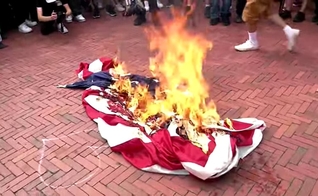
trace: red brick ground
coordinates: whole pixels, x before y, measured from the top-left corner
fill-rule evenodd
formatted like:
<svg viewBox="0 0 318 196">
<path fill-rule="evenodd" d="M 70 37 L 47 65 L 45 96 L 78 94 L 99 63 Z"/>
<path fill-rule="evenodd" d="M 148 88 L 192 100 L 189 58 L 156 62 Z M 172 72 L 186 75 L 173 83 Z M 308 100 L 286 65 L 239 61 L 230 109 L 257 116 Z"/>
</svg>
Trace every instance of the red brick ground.
<svg viewBox="0 0 318 196">
<path fill-rule="evenodd" d="M 81 105 L 81 92 L 55 88 L 56 85 L 76 81 L 74 71 L 81 61 L 89 62 L 101 56 L 112 56 L 118 47 L 122 49 L 121 58 L 129 64 L 129 71 L 148 74 L 146 66 L 149 53 L 141 28 L 132 26 L 132 18 L 108 18 L 103 17 L 99 20 L 89 21 L 84 24 L 69 24 L 70 33 L 66 35 L 55 34 L 49 37 L 40 36 L 38 30 L 28 35 L 12 34 L 6 42 L 11 46 L 0 52 L 0 170 L 0 194 L 4 196 L 13 195 L 23 196 L 28 195 L 59 195 L 63 196 L 74 195 L 107 195 L 174 195 L 251 196 L 262 195 L 281 196 L 285 195 L 316 196 L 318 191 L 318 93 L 317 48 L 318 39 L 317 32 L 318 26 L 307 22 L 298 25 L 302 32 L 296 54 L 290 54 L 284 49 L 285 40 L 281 30 L 267 22 L 262 25 L 259 32 L 262 49 L 258 52 L 238 53 L 233 50 L 234 44 L 244 41 L 246 34 L 243 25 L 234 24 L 229 27 L 218 26 L 212 27 L 201 17 L 197 31 L 202 32 L 214 42 L 214 48 L 208 57 L 204 70 L 207 79 L 211 85 L 211 95 L 216 102 L 223 117 L 255 117 L 265 120 L 268 126 L 264 134 L 264 139 L 259 148 L 244 160 L 237 169 L 215 181 L 203 182 L 190 177 L 166 176 L 141 172 L 130 166 L 118 155 L 113 153 L 106 147 L 92 150 L 88 146 L 102 146 L 106 143 L 100 138 L 95 124 L 88 119 Z M 59 140 L 47 140 L 45 155 L 40 170 L 42 178 L 38 177 L 38 170 L 43 138 L 53 138 L 63 137 Z M 98 165 L 98 154 L 102 161 Z M 67 136 L 76 132 L 71 138 Z"/>
</svg>

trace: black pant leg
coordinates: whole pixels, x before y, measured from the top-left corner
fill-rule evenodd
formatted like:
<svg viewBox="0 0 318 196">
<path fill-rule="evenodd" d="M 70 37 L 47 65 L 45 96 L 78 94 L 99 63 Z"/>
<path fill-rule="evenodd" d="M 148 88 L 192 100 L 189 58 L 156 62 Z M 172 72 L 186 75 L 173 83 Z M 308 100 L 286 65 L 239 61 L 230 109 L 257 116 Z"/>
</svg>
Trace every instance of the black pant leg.
<svg viewBox="0 0 318 196">
<path fill-rule="evenodd" d="M 157 4 L 157 0 L 148 0 L 149 4 L 149 12 L 155 12 L 159 10 L 159 8 Z"/>
<path fill-rule="evenodd" d="M 82 14 L 81 4 L 81 0 L 69 0 L 69 5 L 72 11 L 72 14 L 75 16 Z"/>
<path fill-rule="evenodd" d="M 23 0 L 10 0 L 10 3 L 12 7 L 15 18 L 16 25 L 19 25 L 25 22 L 25 20 L 29 18 L 28 15 L 29 15 L 28 10 L 28 5 L 29 1 Z"/>
<path fill-rule="evenodd" d="M 315 8 L 314 12 L 317 17 L 318 15 L 318 0 L 314 0 Z"/>
<path fill-rule="evenodd" d="M 51 21 L 47 22 L 41 22 L 40 24 L 41 34 L 44 35 L 48 35 L 54 32 L 56 29 L 54 25 L 55 21 Z"/>
<path fill-rule="evenodd" d="M 237 16 L 240 16 L 241 18 L 246 2 L 246 0 L 237 0 L 236 5 L 236 12 Z"/>
<path fill-rule="evenodd" d="M 36 4 L 36 0 L 29 0 L 28 7 L 29 19 L 32 21 L 38 21 L 37 16 Z"/>
<path fill-rule="evenodd" d="M 9 5 L 9 1 L 11 0 L 0 0 L 0 24 L 2 31 L 2 33 L 4 33 L 8 31 L 13 28 L 16 28 L 13 10 L 11 5 Z"/>
</svg>

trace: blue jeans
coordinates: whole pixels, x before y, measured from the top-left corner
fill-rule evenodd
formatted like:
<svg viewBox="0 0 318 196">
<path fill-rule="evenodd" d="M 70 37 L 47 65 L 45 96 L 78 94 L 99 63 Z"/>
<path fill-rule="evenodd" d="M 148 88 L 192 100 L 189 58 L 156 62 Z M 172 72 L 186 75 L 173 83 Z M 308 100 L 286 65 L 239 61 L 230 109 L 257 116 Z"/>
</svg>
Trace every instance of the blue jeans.
<svg viewBox="0 0 318 196">
<path fill-rule="evenodd" d="M 220 15 L 223 16 L 229 17 L 230 15 L 230 9 L 232 2 L 232 0 L 212 0 L 210 11 L 210 17 L 211 19 L 215 19 L 220 17 Z M 222 8 L 220 5 L 220 1 L 222 1 Z"/>
</svg>

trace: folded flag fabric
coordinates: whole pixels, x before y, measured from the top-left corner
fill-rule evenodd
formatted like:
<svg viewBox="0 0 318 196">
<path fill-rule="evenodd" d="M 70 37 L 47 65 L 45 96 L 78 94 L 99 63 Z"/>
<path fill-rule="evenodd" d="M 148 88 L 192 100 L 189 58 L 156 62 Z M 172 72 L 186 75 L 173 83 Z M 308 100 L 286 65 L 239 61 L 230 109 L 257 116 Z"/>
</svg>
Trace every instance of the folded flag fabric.
<svg viewBox="0 0 318 196">
<path fill-rule="evenodd" d="M 89 64 L 87 63 L 80 63 L 79 67 L 76 71 L 79 81 L 75 82 L 71 84 L 62 85 L 57 86 L 63 88 L 78 89 L 86 89 L 92 86 L 96 86 L 104 88 L 109 88 L 110 85 L 114 84 L 116 80 L 111 73 L 111 68 L 114 68 L 115 65 L 112 59 L 104 57 L 99 59 L 98 59 Z M 155 89 L 159 86 L 159 81 L 155 78 L 143 76 L 135 74 L 127 74 L 120 78 L 129 78 L 132 87 L 139 85 L 143 85 L 147 86 L 149 91 L 153 94 L 155 93 Z"/>
</svg>

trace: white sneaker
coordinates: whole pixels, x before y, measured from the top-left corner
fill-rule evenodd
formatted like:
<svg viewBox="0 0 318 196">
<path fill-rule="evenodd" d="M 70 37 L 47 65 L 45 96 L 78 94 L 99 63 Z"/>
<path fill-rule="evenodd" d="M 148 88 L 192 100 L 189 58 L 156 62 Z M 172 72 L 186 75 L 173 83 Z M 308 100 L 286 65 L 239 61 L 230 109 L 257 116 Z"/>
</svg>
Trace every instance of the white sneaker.
<svg viewBox="0 0 318 196">
<path fill-rule="evenodd" d="M 83 17 L 84 16 L 80 14 L 80 15 L 75 16 L 75 20 L 78 22 L 84 22 L 87 20 Z"/>
<path fill-rule="evenodd" d="M 259 49 L 259 45 L 251 42 L 250 40 L 247 40 L 245 43 L 238 45 L 234 47 L 235 49 L 236 50 L 242 52 L 255 50 Z"/>
<path fill-rule="evenodd" d="M 157 4 L 158 8 L 163 8 L 165 6 L 158 0 L 157 0 Z"/>
<path fill-rule="evenodd" d="M 28 26 L 27 25 L 25 22 L 21 24 L 21 26 L 20 24 L 18 28 L 19 32 L 24 33 L 28 33 L 32 32 L 32 28 L 31 28 Z"/>
<path fill-rule="evenodd" d="M 68 33 L 68 29 L 66 28 L 64 24 L 60 23 L 58 25 L 57 23 L 57 28 L 59 32 L 64 33 L 62 34 Z M 63 30 L 62 28 L 63 26 Z"/>
<path fill-rule="evenodd" d="M 70 16 L 67 16 L 65 20 L 66 20 L 66 22 L 70 23 L 74 20 L 73 19 L 72 15 L 68 15 Z"/>
<path fill-rule="evenodd" d="M 287 48 L 290 52 L 291 51 L 293 50 L 295 45 L 297 41 L 297 39 L 300 33 L 300 30 L 296 29 L 292 29 L 292 31 L 291 35 L 286 35 L 287 37 L 288 43 Z"/>
<path fill-rule="evenodd" d="M 125 11 L 125 8 L 119 3 L 115 5 L 117 6 L 116 7 L 117 11 L 121 12 Z"/>
<path fill-rule="evenodd" d="M 37 25 L 37 22 L 35 21 L 25 20 L 26 25 L 30 27 L 33 27 Z"/>
</svg>

